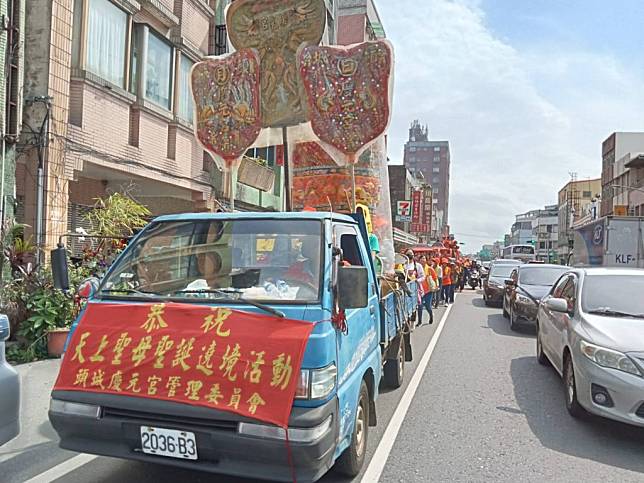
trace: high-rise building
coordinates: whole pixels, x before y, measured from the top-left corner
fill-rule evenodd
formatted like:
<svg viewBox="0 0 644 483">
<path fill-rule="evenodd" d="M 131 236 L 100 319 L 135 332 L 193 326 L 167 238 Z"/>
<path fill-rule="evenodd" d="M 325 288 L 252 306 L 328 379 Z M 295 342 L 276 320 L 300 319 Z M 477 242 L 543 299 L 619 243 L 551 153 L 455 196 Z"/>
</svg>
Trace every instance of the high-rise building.
<svg viewBox="0 0 644 483">
<path fill-rule="evenodd" d="M 434 231 L 432 238 L 440 236 L 449 226 L 449 203 L 450 181 L 450 169 L 451 163 L 449 142 L 429 140 L 428 128 L 421 126 L 418 120 L 413 121 L 409 130 L 409 138 L 404 147 L 404 165 L 411 171 L 415 173 L 422 173 L 424 179 L 432 188 L 432 211 L 438 224 L 432 227 Z"/>
</svg>

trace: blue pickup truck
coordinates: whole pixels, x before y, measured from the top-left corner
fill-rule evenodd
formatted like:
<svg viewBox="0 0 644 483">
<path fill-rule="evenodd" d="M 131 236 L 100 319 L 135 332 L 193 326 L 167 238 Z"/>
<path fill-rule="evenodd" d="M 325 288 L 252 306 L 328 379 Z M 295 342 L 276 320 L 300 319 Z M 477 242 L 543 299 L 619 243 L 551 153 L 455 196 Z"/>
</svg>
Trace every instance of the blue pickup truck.
<svg viewBox="0 0 644 483">
<path fill-rule="evenodd" d="M 228 307 L 258 313 L 267 311 L 316 324 L 306 347 L 288 431 L 231 413 L 160 400 L 74 391 L 52 391 L 49 416 L 63 448 L 81 452 L 181 466 L 210 472 L 291 482 L 294 470 L 297 481 L 316 481 L 332 467 L 347 475 L 358 475 L 364 462 L 369 428 L 376 424 L 376 400 L 380 385 L 399 387 L 403 382 L 405 360 L 411 360 L 411 336 L 417 303 L 415 283 L 400 287 L 389 285 L 384 296 L 372 262 L 363 215 L 304 213 L 186 214 L 156 218 L 130 242 L 102 280 L 91 283 L 90 297 L 93 303 L 139 303 L 160 300 Z M 188 461 L 180 455 L 158 456 L 143 452 L 139 428 L 143 425 L 195 434 L 198 459 Z M 65 263 L 52 254 L 55 277 L 65 288 Z M 287 435 L 292 455 L 292 465 L 288 461 L 285 443 Z M 346 323 L 338 324 L 334 314 L 345 312 Z"/>
</svg>

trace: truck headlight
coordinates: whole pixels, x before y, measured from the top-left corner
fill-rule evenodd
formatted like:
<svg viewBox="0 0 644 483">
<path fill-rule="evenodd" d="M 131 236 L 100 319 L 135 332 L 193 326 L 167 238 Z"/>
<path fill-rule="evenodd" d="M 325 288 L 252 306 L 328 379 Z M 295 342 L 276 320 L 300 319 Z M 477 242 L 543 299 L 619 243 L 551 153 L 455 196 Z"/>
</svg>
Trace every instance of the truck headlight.
<svg viewBox="0 0 644 483">
<path fill-rule="evenodd" d="M 290 442 L 303 443 L 308 443 L 316 441 L 324 435 L 330 428 L 334 417 L 330 415 L 320 424 L 311 428 L 288 428 L 288 437 Z M 242 435 L 251 436 L 260 438 L 286 440 L 286 433 L 284 429 L 279 427 L 252 423 L 239 423 L 238 428 L 238 433 Z"/>
<path fill-rule="evenodd" d="M 296 389 L 296 399 L 321 399 L 329 395 L 335 387 L 337 374 L 337 369 L 335 363 L 324 368 L 316 369 L 303 369 L 301 370 Z"/>
<path fill-rule="evenodd" d="M 49 412 L 55 413 L 85 417 L 89 417 L 97 419 L 100 417 L 101 410 L 100 406 L 65 401 L 51 398 Z"/>
<path fill-rule="evenodd" d="M 629 357 L 622 353 L 614 350 L 595 345 L 581 340 L 580 343 L 580 348 L 582 353 L 591 360 L 601 366 L 615 369 L 639 376 L 643 376 L 635 364 L 631 361 Z"/>
</svg>

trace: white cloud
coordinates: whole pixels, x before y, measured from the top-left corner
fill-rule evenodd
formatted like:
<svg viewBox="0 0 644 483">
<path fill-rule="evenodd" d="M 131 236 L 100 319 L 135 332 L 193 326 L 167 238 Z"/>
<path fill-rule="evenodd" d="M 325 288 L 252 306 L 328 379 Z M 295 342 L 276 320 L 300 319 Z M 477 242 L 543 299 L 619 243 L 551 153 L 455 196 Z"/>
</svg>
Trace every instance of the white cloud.
<svg viewBox="0 0 644 483">
<path fill-rule="evenodd" d="M 381 1 L 378 5 L 388 34 L 396 50 L 396 69 L 393 123 L 390 132 L 390 158 L 400 162 L 410 123 L 414 118 L 428 124 L 431 139 L 449 139 L 452 151 L 452 175 L 450 221 L 455 232 L 476 235 L 464 237 L 470 250 L 503 235 L 509 228 L 515 214 L 556 202 L 557 191 L 567 180 L 569 171 L 577 171 L 580 177 L 600 175 L 601 165 L 601 142 L 614 130 L 640 130 L 638 108 L 644 100 L 644 83 L 614 59 L 587 52 L 540 50 L 538 33 L 531 51 L 519 51 L 495 36 L 487 27 L 479 1 L 417 0 Z"/>
</svg>

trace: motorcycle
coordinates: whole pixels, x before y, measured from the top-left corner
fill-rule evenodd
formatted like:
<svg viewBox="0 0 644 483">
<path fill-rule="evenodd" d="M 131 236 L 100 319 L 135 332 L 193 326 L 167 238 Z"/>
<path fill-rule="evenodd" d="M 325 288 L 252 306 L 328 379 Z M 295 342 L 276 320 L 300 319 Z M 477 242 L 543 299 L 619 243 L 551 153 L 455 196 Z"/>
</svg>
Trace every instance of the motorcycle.
<svg viewBox="0 0 644 483">
<path fill-rule="evenodd" d="M 475 290 L 476 289 L 480 286 L 481 286 L 481 281 L 480 274 L 478 271 L 474 271 L 470 274 L 469 278 L 468 283 L 471 289 Z"/>
</svg>

